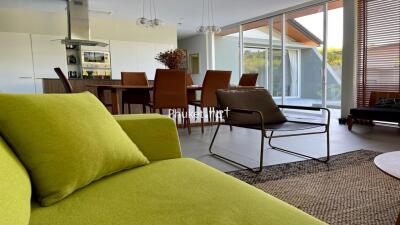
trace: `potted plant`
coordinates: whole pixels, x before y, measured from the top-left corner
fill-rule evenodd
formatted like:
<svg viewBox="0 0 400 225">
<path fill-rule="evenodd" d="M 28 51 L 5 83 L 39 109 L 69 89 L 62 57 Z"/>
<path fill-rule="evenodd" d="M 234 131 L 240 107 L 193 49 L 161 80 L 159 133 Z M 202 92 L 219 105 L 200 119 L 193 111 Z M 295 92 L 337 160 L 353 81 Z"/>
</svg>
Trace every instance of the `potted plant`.
<svg viewBox="0 0 400 225">
<path fill-rule="evenodd" d="M 157 55 L 155 59 L 163 64 L 170 69 L 179 69 L 182 62 L 186 57 L 186 54 L 184 50 L 177 48 L 177 49 L 165 51 L 166 52 L 161 52 L 158 54 Z"/>
</svg>

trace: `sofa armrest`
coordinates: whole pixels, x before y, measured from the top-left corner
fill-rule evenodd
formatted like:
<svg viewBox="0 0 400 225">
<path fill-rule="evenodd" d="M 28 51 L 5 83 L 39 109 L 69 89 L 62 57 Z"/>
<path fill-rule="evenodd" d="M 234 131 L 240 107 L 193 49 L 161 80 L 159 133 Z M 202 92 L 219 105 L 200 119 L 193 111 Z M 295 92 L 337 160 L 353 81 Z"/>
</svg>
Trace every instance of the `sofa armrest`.
<svg viewBox="0 0 400 225">
<path fill-rule="evenodd" d="M 118 115 L 114 116 L 117 121 L 123 129 L 142 152 L 150 161 L 164 160 L 166 159 L 181 158 L 181 153 L 179 139 L 175 123 L 171 118 L 157 114 L 136 114 L 134 115 Z"/>
</svg>

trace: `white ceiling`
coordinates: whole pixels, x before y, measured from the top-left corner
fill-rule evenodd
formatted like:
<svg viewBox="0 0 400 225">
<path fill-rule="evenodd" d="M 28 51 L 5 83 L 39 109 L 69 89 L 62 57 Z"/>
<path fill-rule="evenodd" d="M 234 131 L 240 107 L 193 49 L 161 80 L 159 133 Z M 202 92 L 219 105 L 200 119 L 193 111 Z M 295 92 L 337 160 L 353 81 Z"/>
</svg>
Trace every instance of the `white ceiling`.
<svg viewBox="0 0 400 225">
<path fill-rule="evenodd" d="M 311 0 L 214 0 L 215 21 L 216 25 L 224 26 L 244 20 L 300 4 Z M 202 22 L 202 0 L 155 0 L 157 8 L 158 17 L 166 22 L 167 24 L 176 25 L 178 32 L 178 37 L 181 38 L 194 35 L 196 29 Z M 89 7 L 91 10 L 112 11 L 111 17 L 135 20 L 142 15 L 142 0 L 89 0 Z M 0 0 L 0 8 L 22 8 L 53 12 L 65 10 L 66 5 L 65 0 Z M 181 25 L 177 24 L 181 21 Z"/>
</svg>

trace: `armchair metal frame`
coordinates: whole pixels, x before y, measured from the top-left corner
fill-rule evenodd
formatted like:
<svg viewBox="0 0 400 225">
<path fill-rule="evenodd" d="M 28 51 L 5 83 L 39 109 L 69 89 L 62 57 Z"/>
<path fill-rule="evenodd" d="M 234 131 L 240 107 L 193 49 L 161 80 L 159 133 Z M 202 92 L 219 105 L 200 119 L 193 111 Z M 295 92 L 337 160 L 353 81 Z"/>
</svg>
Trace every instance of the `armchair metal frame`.
<svg viewBox="0 0 400 225">
<path fill-rule="evenodd" d="M 308 107 L 302 106 L 282 105 L 278 105 L 279 108 L 286 109 L 290 109 L 312 111 L 327 111 L 327 118 L 325 123 L 308 122 L 288 120 L 287 122 L 295 123 L 299 124 L 310 125 L 310 128 L 298 129 L 289 131 L 295 131 L 311 129 L 322 127 L 325 129 L 322 131 L 318 131 L 302 133 L 295 134 L 279 135 L 274 135 L 274 132 L 285 131 L 289 130 L 281 130 L 272 128 L 265 127 L 269 125 L 264 123 L 264 121 L 262 112 L 254 110 L 242 109 L 229 109 L 230 112 L 244 113 L 249 114 L 257 114 L 260 121 L 259 127 L 252 126 L 240 124 L 233 124 L 219 121 L 215 132 L 212 139 L 211 143 L 209 147 L 209 151 L 211 155 L 243 167 L 253 171 L 257 173 L 262 171 L 263 167 L 264 139 L 264 138 L 268 138 L 268 144 L 271 149 L 279 151 L 297 156 L 315 160 L 319 162 L 325 163 L 329 161 L 330 157 L 330 141 L 329 137 L 330 117 L 330 110 L 326 108 L 320 107 Z M 257 170 L 240 163 L 221 155 L 212 152 L 212 148 L 220 127 L 222 125 L 226 125 L 251 129 L 260 130 L 261 132 L 261 145 L 260 154 L 259 169 Z M 275 138 L 290 137 L 306 135 L 322 134 L 326 133 L 326 159 L 320 159 L 307 155 L 303 154 L 279 147 L 272 145 L 272 139 Z M 270 130 L 270 135 L 266 134 Z"/>
</svg>

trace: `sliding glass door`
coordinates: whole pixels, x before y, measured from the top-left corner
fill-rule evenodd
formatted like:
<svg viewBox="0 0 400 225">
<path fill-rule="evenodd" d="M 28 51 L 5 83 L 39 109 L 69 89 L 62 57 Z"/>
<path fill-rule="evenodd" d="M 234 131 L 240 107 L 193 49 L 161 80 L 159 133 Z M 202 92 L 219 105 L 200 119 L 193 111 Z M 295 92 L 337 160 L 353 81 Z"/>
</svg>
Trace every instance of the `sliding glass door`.
<svg viewBox="0 0 400 225">
<path fill-rule="evenodd" d="M 327 106 L 331 108 L 340 108 L 341 78 L 342 13 L 342 1 L 339 0 L 303 8 L 272 17 L 255 21 L 241 25 L 236 37 L 243 37 L 238 49 L 239 59 L 243 61 L 240 65 L 242 73 L 259 73 L 258 84 L 269 90 L 277 103 L 307 106 Z"/>
</svg>

